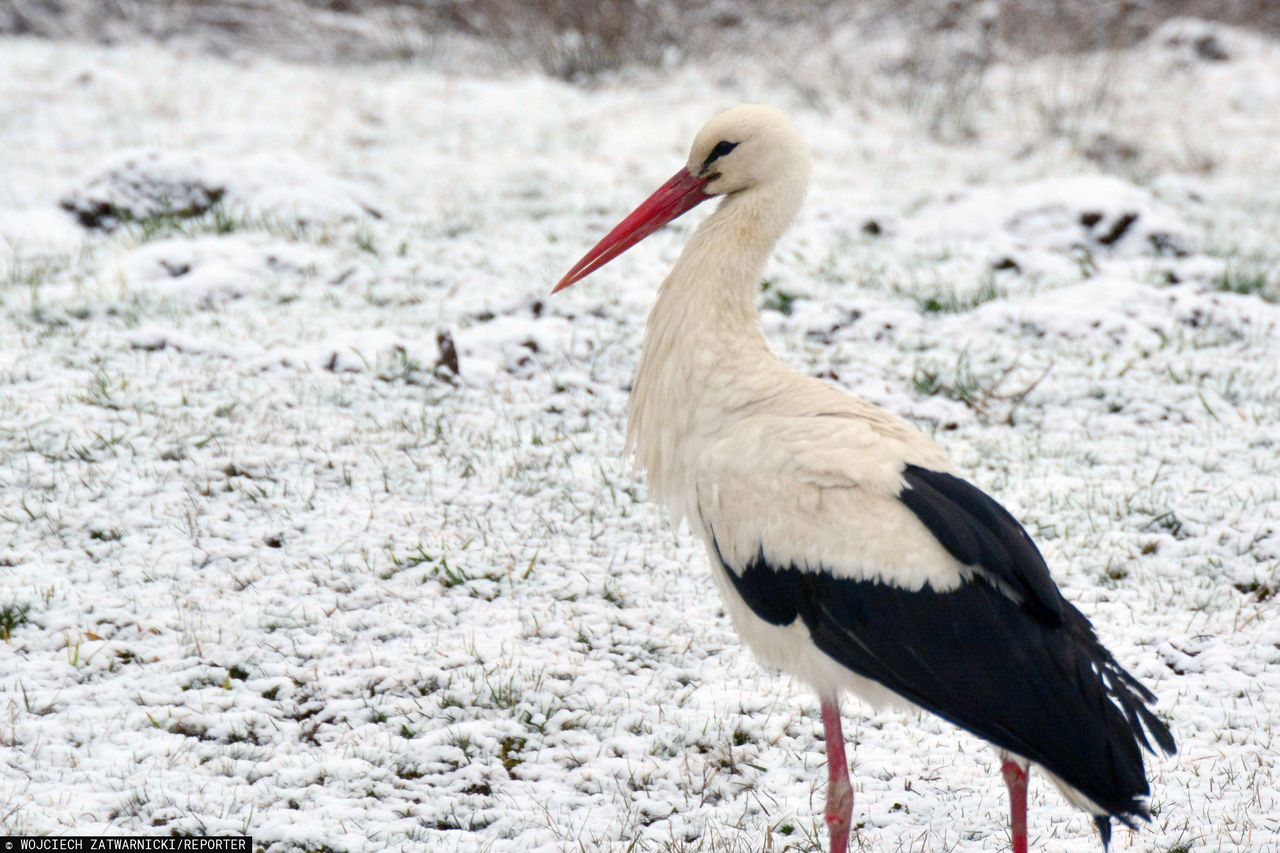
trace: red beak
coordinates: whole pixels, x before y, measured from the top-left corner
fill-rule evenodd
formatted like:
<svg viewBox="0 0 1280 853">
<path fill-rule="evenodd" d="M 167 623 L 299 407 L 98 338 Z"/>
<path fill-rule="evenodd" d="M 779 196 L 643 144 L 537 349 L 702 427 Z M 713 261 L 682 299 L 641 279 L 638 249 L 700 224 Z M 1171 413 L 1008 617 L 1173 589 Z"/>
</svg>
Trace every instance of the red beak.
<svg viewBox="0 0 1280 853">
<path fill-rule="evenodd" d="M 703 191 L 706 180 L 692 175 L 683 167 L 630 214 L 589 251 L 556 285 L 552 293 L 558 292 L 586 277 L 662 227 L 711 197 Z"/>
</svg>

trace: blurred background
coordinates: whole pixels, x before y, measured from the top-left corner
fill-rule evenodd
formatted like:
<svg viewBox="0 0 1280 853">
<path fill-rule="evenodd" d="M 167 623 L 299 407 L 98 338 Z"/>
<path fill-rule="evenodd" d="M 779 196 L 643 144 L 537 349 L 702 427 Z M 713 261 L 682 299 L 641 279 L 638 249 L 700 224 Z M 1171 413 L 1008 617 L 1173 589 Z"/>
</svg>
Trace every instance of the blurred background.
<svg viewBox="0 0 1280 853">
<path fill-rule="evenodd" d="M 960 142 L 982 134 L 973 112 L 1016 102 L 1028 109 L 1026 144 L 1065 139 L 1075 150 L 1106 167 L 1134 166 L 1144 154 L 1144 142 L 1111 131 L 1108 121 L 1127 108 L 1126 95 L 1165 101 L 1162 118 L 1173 120 L 1180 106 L 1165 93 L 1134 93 L 1135 80 L 1153 69 L 1133 67 L 1128 50 L 1157 43 L 1178 54 L 1185 66 L 1241 60 L 1213 23 L 1267 36 L 1280 35 L 1280 0 L 1083 0 L 1066 4 L 1052 0 L 861 0 L 857 2 L 762 0 L 563 0 L 277 0 L 0 0 L 0 34 L 108 45 L 148 42 L 226 58 L 261 56 L 314 64 L 408 63 L 421 68 L 466 75 L 510 75 L 532 72 L 585 88 L 620 83 L 686 65 L 731 75 L 746 70 L 756 92 L 828 112 L 852 105 L 905 110 L 931 138 Z M 1010 85 L 1008 71 L 1037 63 L 1034 82 Z M 1210 169 L 1211 151 L 1183 151 Z M 1045 75 L 1045 61 L 1057 64 Z"/>
<path fill-rule="evenodd" d="M 79 39 L 108 44 L 140 39 L 187 44 L 218 52 L 255 50 L 302 61 L 372 61 L 394 59 L 440 62 L 461 43 L 468 43 L 487 67 L 536 68 L 556 78 L 587 84 L 611 73 L 672 63 L 688 57 L 727 56 L 794 31 L 821 44 L 846 26 L 871 36 L 892 38 L 908 32 L 921 41 L 941 35 L 968 53 L 963 62 L 979 66 L 1000 53 L 1076 52 L 1125 48 L 1145 38 L 1169 19 L 1191 17 L 1280 33 L 1280 4 L 1274 0 L 1146 0 L 1059 2 L 1052 0 L 865 0 L 802 2 L 769 0 L 538 0 L 505 3 L 500 0 L 6 0 L 0 4 L 0 34 Z M 941 75 L 943 62 L 960 60 L 959 56 L 937 57 L 920 43 L 918 53 L 900 58 Z M 1212 43 L 1199 46 L 1206 59 L 1219 58 Z"/>
</svg>

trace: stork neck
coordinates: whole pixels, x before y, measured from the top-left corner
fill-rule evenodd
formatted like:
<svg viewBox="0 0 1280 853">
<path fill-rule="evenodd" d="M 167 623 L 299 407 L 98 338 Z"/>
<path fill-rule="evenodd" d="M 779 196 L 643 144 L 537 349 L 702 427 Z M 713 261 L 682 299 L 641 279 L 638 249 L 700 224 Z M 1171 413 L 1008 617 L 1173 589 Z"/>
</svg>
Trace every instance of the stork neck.
<svg viewBox="0 0 1280 853">
<path fill-rule="evenodd" d="M 729 197 L 695 232 L 663 285 L 648 322 L 640 365 L 632 391 L 627 444 L 647 476 L 652 495 L 670 507 L 674 518 L 683 517 L 691 510 L 689 480 L 696 458 L 715 431 L 704 427 L 750 409 L 752 402 L 767 396 L 778 380 L 778 364 L 758 327 L 757 284 L 772 248 L 796 212 L 804 185 L 792 197 L 747 192 Z"/>
<path fill-rule="evenodd" d="M 646 348 L 657 341 L 651 340 L 658 323 L 696 327 L 698 336 L 745 335 L 763 340 L 758 331 L 758 283 L 771 252 L 797 211 L 804 191 L 792 192 L 783 186 L 776 188 L 759 188 L 726 197 L 715 212 L 698 227 L 662 286 L 650 319 Z"/>
</svg>

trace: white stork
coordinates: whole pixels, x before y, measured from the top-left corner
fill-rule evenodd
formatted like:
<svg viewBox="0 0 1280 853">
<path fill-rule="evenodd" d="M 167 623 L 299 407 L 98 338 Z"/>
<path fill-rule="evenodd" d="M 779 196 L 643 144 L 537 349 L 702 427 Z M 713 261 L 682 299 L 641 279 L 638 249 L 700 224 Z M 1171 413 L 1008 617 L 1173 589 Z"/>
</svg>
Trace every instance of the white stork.
<svg viewBox="0 0 1280 853">
<path fill-rule="evenodd" d="M 1114 818 L 1130 826 L 1149 818 L 1142 748 L 1175 751 L 1170 731 L 1147 707 L 1155 698 L 1104 649 L 1087 618 L 1062 597 L 1030 536 L 999 503 L 960 477 L 943 450 L 900 418 L 818 380 L 794 373 L 773 356 L 758 326 L 757 284 L 772 248 L 799 211 L 811 169 L 805 144 L 785 116 L 772 108 L 747 104 L 715 116 L 695 137 L 687 164 L 583 257 L 554 288 L 566 289 L 697 204 L 722 196 L 718 209 L 698 227 L 660 289 L 647 326 L 630 405 L 627 445 L 646 474 L 651 493 L 705 541 L 716 582 L 738 634 L 761 661 L 809 684 L 820 698 L 830 778 L 825 813 L 833 853 L 847 850 L 852 800 L 838 700 L 848 691 L 878 707 L 889 701 L 925 709 L 989 742 L 998 750 L 1010 798 L 1012 849 L 1027 851 L 1026 796 L 1028 766 L 1040 765 L 1073 804 L 1093 814 L 1105 848 Z"/>
</svg>

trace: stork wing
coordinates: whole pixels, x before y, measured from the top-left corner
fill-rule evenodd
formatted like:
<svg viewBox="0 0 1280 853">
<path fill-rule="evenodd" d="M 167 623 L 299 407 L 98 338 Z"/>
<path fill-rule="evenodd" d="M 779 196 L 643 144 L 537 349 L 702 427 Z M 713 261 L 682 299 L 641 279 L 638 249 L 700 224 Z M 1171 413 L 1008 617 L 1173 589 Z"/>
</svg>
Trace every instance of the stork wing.
<svg viewBox="0 0 1280 853">
<path fill-rule="evenodd" d="M 1060 596 L 1037 549 L 1017 521 L 982 491 L 939 468 L 946 464 L 929 445 L 890 440 L 851 419 L 758 417 L 742 421 L 700 457 L 697 473 L 698 509 L 714 558 L 720 562 L 734 590 L 761 620 L 780 627 L 801 620 L 818 649 L 845 667 L 1006 750 L 1040 764 L 1121 820 L 1144 816 L 1148 790 L 1139 745 L 1150 748 L 1147 732 L 1168 752 L 1175 748 L 1167 729 L 1145 706 L 1155 697 L 1122 669 L 1099 643 L 1088 620 Z"/>
</svg>

